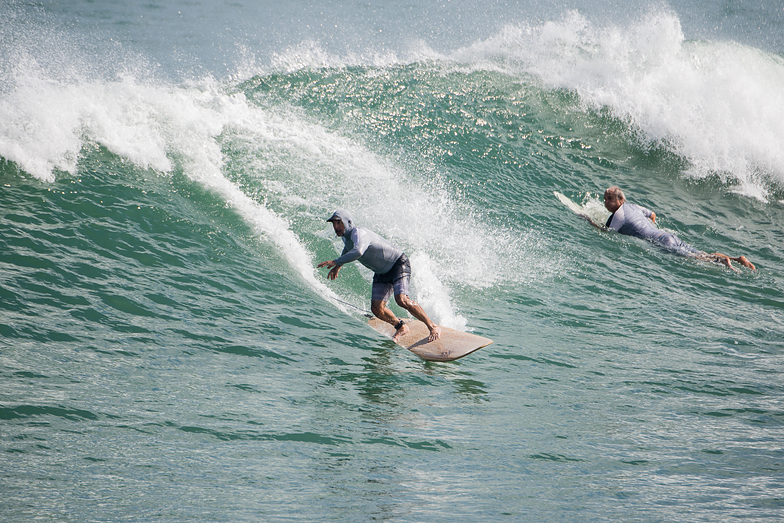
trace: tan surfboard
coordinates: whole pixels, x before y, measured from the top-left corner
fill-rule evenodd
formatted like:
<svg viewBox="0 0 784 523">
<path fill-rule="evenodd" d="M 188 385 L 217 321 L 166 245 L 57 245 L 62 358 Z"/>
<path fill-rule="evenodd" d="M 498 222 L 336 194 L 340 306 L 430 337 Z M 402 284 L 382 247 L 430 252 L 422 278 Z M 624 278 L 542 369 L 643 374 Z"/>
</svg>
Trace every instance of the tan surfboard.
<svg viewBox="0 0 784 523">
<path fill-rule="evenodd" d="M 402 337 L 397 343 L 401 346 L 406 348 L 424 360 L 441 362 L 456 360 L 494 342 L 490 339 L 441 326 L 441 335 L 439 339 L 432 342 L 428 342 L 429 330 L 423 322 L 416 320 L 405 320 L 409 328 L 409 333 Z M 378 332 L 391 338 L 396 333 L 393 326 L 376 318 L 369 319 L 369 325 Z"/>
</svg>

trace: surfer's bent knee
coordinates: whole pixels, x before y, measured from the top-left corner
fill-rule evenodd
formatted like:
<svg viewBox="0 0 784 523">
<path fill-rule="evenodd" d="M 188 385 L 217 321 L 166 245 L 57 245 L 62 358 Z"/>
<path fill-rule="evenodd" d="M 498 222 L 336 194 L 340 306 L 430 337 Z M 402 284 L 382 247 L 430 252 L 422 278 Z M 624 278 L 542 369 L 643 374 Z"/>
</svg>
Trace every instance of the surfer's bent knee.
<svg viewBox="0 0 784 523">
<path fill-rule="evenodd" d="M 399 294 L 395 296 L 396 303 L 400 306 L 406 309 L 416 303 L 406 294 Z"/>
<path fill-rule="evenodd" d="M 380 317 L 380 316 L 386 307 L 384 302 L 382 301 L 373 301 L 371 304 L 371 311 L 376 317 Z"/>
</svg>

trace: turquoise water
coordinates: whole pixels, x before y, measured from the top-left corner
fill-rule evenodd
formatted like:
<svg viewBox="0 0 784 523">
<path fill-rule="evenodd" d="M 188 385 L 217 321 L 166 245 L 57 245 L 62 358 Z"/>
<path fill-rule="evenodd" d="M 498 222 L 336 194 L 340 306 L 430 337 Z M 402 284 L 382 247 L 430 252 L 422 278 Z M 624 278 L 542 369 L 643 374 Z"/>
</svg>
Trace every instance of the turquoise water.
<svg viewBox="0 0 784 523">
<path fill-rule="evenodd" d="M 192 4 L 61 2 L 9 2 L 0 7 L 0 297 L 0 515 L 4 521 L 730 521 L 778 521 L 784 511 L 784 327 L 784 234 L 784 10 L 772 3 L 574 3 L 563 7 L 505 2 L 244 4 L 215 2 Z M 371 274 L 348 266 L 333 283 L 314 267 L 341 248 L 325 219 L 337 207 L 349 208 L 362 224 L 402 246 L 413 261 L 412 294 L 438 323 L 493 338 L 494 344 L 454 363 L 427 363 L 366 327 Z M 648 243 L 594 229 L 555 199 L 556 190 L 598 215 L 603 188 L 622 185 L 629 199 L 655 210 L 660 225 L 701 250 L 747 256 L 759 270 L 738 272 L 665 252 Z"/>
</svg>

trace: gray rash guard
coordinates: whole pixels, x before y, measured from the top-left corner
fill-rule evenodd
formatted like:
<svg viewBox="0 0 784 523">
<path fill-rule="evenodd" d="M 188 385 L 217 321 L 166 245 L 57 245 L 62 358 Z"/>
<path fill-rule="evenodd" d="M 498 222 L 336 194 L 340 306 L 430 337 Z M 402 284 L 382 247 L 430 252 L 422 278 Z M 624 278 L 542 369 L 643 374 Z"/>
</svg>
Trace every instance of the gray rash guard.
<svg viewBox="0 0 784 523">
<path fill-rule="evenodd" d="M 608 220 L 606 224 L 607 228 L 612 229 L 622 234 L 636 237 L 652 241 L 658 240 L 665 232 L 659 229 L 651 222 L 650 218 L 652 211 L 640 206 L 629 203 L 624 203 Z"/>
<path fill-rule="evenodd" d="M 702 252 L 681 241 L 676 235 L 658 229 L 655 224 L 649 219 L 653 212 L 641 206 L 625 202 L 617 211 L 610 216 L 605 226 L 622 234 L 636 237 L 654 242 L 663 247 L 684 255 L 692 255 Z"/>
<path fill-rule="evenodd" d="M 354 261 L 358 261 L 376 274 L 384 274 L 390 271 L 395 263 L 404 252 L 397 248 L 380 236 L 365 228 L 355 226 L 350 213 L 344 210 L 339 210 L 335 212 L 344 224 L 345 230 L 343 237 L 344 248 L 340 257 L 333 261 L 338 265 L 343 265 Z"/>
</svg>

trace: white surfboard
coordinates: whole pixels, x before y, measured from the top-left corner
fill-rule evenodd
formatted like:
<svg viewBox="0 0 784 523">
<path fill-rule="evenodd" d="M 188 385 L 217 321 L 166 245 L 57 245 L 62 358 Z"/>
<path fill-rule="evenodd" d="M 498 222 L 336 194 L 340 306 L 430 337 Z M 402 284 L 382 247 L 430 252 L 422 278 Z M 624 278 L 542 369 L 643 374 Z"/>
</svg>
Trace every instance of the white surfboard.
<svg viewBox="0 0 784 523">
<path fill-rule="evenodd" d="M 428 342 L 429 330 L 423 322 L 416 320 L 405 320 L 409 328 L 409 333 L 402 337 L 397 344 L 409 350 L 421 358 L 428 361 L 452 361 L 467 355 L 481 348 L 491 344 L 494 340 L 441 326 L 441 335 L 439 339 L 432 342 Z M 391 338 L 396 333 L 393 326 L 377 318 L 369 319 L 369 325 L 378 332 Z"/>
<path fill-rule="evenodd" d="M 598 202 L 590 202 L 583 205 L 579 205 L 558 191 L 554 191 L 554 194 L 559 200 L 563 204 L 578 216 L 586 220 L 596 227 L 602 229 L 604 228 L 604 224 L 611 214 Z"/>
</svg>

